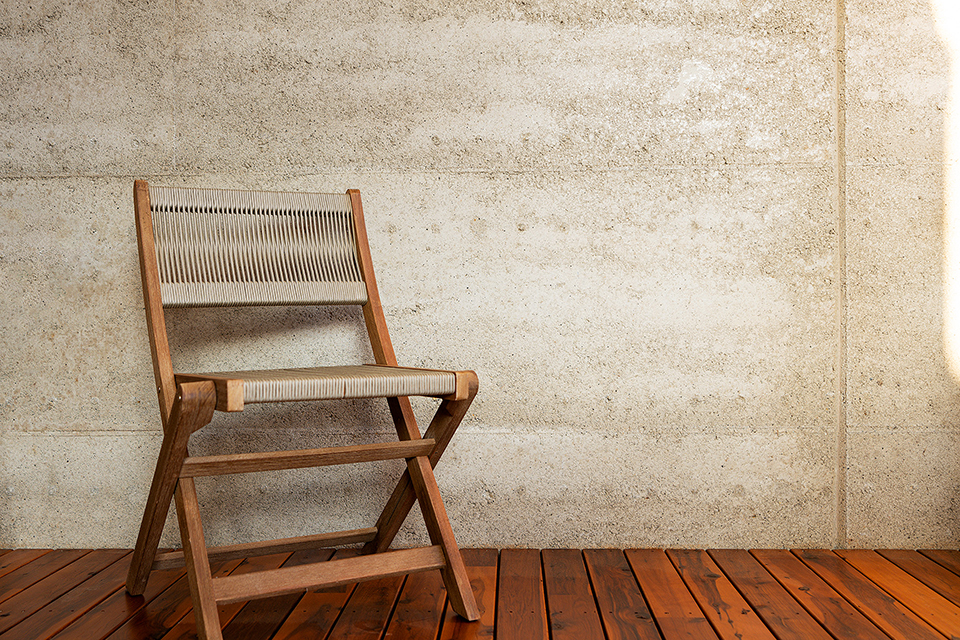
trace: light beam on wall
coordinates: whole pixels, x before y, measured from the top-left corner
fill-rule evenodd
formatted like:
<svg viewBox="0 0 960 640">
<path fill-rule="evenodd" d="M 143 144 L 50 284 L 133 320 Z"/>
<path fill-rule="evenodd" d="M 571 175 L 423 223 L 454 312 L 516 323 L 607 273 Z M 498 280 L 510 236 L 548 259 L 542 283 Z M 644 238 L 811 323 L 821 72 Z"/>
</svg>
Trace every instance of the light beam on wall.
<svg viewBox="0 0 960 640">
<path fill-rule="evenodd" d="M 944 263 L 943 267 L 944 331 L 944 344 L 946 360 L 955 381 L 960 382 L 960 105 L 960 83 L 957 76 L 960 65 L 960 4 L 955 0 L 931 0 L 938 33 L 949 56 L 949 84 L 944 122 L 944 147 L 943 152 L 944 174 Z"/>
</svg>

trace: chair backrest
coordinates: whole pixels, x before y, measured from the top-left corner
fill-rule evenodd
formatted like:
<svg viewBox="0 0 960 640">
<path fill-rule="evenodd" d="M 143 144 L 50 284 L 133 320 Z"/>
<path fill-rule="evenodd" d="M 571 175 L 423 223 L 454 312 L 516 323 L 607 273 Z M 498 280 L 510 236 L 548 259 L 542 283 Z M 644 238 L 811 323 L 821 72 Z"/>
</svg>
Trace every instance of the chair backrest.
<svg viewBox="0 0 960 640">
<path fill-rule="evenodd" d="M 290 193 L 162 187 L 149 186 L 149 201 L 163 307 L 312 304 L 366 304 L 367 292 L 361 272 L 351 197 L 347 194 Z"/>
<path fill-rule="evenodd" d="M 205 306 L 336 304 L 362 305 L 365 324 L 376 364 L 394 365 L 398 364 L 388 332 L 372 266 L 359 191 L 350 189 L 344 194 L 286 193 L 156 187 L 138 179 L 133 187 L 140 263 L 146 315 L 159 399 L 165 425 L 169 417 L 176 389 L 163 308 Z M 412 410 L 407 399 L 398 399 L 401 412 L 412 421 Z"/>
</svg>

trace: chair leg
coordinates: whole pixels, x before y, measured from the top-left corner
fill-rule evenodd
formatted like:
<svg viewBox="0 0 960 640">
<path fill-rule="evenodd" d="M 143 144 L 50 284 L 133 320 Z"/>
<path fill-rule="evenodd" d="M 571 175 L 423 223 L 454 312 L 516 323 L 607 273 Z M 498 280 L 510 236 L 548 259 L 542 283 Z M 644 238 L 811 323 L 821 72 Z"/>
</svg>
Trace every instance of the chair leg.
<svg viewBox="0 0 960 640">
<path fill-rule="evenodd" d="M 133 595 L 141 595 L 146 586 L 183 462 L 187 454 L 187 444 L 191 434 L 211 421 L 216 401 L 216 391 L 212 381 L 180 384 L 165 432 L 135 549 L 132 557 L 126 585 L 128 592 Z"/>
<path fill-rule="evenodd" d="M 180 478 L 175 494 L 177 513 L 188 579 L 198 635 L 202 640 L 223 640 L 213 587 L 211 571 L 206 547 L 193 478 Z"/>
<path fill-rule="evenodd" d="M 416 501 L 416 497 L 408 470 L 403 473 L 376 524 L 377 536 L 363 547 L 363 553 L 379 553 L 388 549 Z M 473 400 L 475 393 L 466 399 L 458 401 L 442 401 L 429 427 L 423 437 L 435 439 L 436 445 L 429 457 L 431 467 L 436 466 Z"/>
<path fill-rule="evenodd" d="M 364 547 L 363 553 L 379 553 L 388 549 L 415 501 L 419 501 L 432 543 L 442 546 L 446 562 L 443 574 L 451 604 L 457 613 L 468 620 L 479 620 L 479 612 L 466 570 L 439 492 L 433 470 L 467 411 L 477 391 L 474 386 L 469 397 L 459 401 L 443 401 L 424 437 L 435 439 L 437 443 L 430 456 L 411 459 L 378 521 L 376 538 Z M 404 419 L 403 405 L 396 406 L 390 405 L 402 437 L 410 434 L 417 428 Z"/>
<path fill-rule="evenodd" d="M 445 560 L 443 576 L 450 602 L 455 612 L 467 620 L 479 620 L 480 614 L 465 566 L 444 506 L 439 491 L 431 464 L 427 457 L 418 457 L 408 461 L 408 469 L 432 543 L 441 546 Z"/>
</svg>

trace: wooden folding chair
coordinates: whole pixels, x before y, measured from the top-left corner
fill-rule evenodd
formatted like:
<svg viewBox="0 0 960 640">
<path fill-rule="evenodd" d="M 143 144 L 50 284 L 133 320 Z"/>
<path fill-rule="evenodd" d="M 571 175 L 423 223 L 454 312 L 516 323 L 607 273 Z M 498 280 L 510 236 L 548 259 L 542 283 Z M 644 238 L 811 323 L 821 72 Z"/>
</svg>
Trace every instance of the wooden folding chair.
<svg viewBox="0 0 960 640">
<path fill-rule="evenodd" d="M 134 199 L 145 308 L 164 435 L 127 581 L 127 591 L 135 595 L 143 593 L 151 570 L 185 564 L 200 637 L 221 639 L 216 605 L 389 576 L 440 568 L 453 610 L 470 621 L 480 614 L 432 471 L 476 394 L 479 383 L 473 371 L 442 371 L 397 367 L 374 276 L 358 190 L 338 194 L 285 193 L 149 187 L 145 181 L 135 181 Z M 194 477 L 367 462 L 405 458 L 406 468 L 374 527 L 216 548 L 205 546 Z M 361 305 L 376 365 L 207 373 L 174 373 L 164 318 L 164 307 L 290 305 Z M 215 411 L 236 412 L 253 403 L 357 398 L 386 397 L 399 438 L 394 442 L 327 448 L 192 457 L 188 453 L 189 436 L 211 422 Z M 250 574 L 211 578 L 210 561 L 353 543 L 364 545 L 356 557 Z M 415 501 L 419 502 L 433 546 L 399 550 L 388 549 Z M 175 501 L 183 551 L 156 553 L 171 499 Z M 426 433 L 421 436 L 407 396 L 440 397 L 440 405 Z"/>
</svg>

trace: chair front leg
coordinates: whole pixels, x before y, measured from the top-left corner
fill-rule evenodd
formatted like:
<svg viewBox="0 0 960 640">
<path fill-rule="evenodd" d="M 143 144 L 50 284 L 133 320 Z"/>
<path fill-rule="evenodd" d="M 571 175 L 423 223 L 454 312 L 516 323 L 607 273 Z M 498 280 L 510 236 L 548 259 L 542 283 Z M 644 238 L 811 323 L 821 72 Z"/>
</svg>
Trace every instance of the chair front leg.
<svg viewBox="0 0 960 640">
<path fill-rule="evenodd" d="M 405 470 L 393 492 L 376 524 L 377 532 L 376 537 L 362 548 L 362 553 L 377 553 L 385 551 L 389 548 L 414 504 L 416 497 L 409 470 Z M 472 385 L 470 396 L 460 401 L 446 400 L 442 401 L 424 437 L 434 439 L 437 443 L 429 457 L 430 467 L 435 467 L 469 408 L 476 394 L 476 385 Z"/>
<path fill-rule="evenodd" d="M 211 571 L 202 526 L 194 481 L 191 476 L 179 480 L 174 497 L 180 529 L 189 586 L 193 605 L 198 638 L 205 640 L 223 640 L 214 592 Z"/>
<path fill-rule="evenodd" d="M 408 460 L 408 469 L 412 482 L 427 528 L 432 544 L 440 546 L 444 554 L 445 566 L 442 571 L 444 581 L 450 603 L 455 612 L 465 619 L 472 621 L 479 619 L 480 614 L 465 566 L 444 506 L 439 491 L 430 461 L 424 456 Z"/>
<path fill-rule="evenodd" d="M 136 546 L 131 561 L 126 587 L 130 595 L 141 595 L 145 589 L 184 459 L 187 455 L 187 445 L 190 435 L 210 422 L 216 405 L 216 391 L 213 381 L 180 383 L 165 432 L 164 437 L 147 501 Z"/>
</svg>

